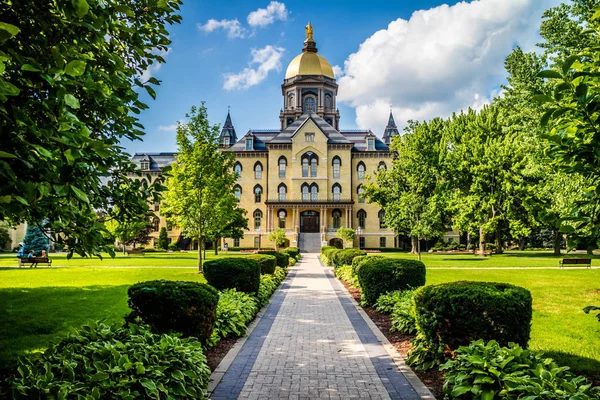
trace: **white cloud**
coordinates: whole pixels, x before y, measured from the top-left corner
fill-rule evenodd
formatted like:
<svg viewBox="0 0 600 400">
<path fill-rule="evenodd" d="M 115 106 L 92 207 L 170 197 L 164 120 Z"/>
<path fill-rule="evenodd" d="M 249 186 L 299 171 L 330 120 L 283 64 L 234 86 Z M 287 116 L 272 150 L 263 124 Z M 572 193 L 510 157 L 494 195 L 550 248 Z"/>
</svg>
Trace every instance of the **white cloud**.
<svg viewBox="0 0 600 400">
<path fill-rule="evenodd" d="M 334 73 L 334 76 L 337 78 L 335 79 L 340 79 L 344 74 L 343 68 L 338 65 L 334 65 L 332 68 Z"/>
<path fill-rule="evenodd" d="M 245 89 L 258 84 L 265 79 L 270 71 L 274 70 L 281 71 L 281 59 L 285 49 L 268 45 L 261 49 L 251 49 L 252 59 L 249 66 L 239 73 L 235 74 L 224 74 L 224 89 L 228 90 Z M 253 64 L 258 64 L 256 68 L 252 68 Z"/>
<path fill-rule="evenodd" d="M 343 76 L 337 79 L 340 86 L 338 98 L 356 109 L 356 122 L 362 128 L 372 128 L 379 136 L 383 132 L 391 103 L 396 121 L 402 129 L 408 119 L 420 120 L 448 116 L 453 112 L 469 107 L 480 108 L 496 95 L 499 85 L 503 83 L 506 75 L 503 64 L 504 59 L 517 44 L 529 51 L 533 50 L 535 43 L 539 40 L 538 31 L 543 10 L 557 4 L 561 0 L 476 0 L 471 2 L 461 2 L 452 6 L 444 5 L 426 10 L 415 11 L 409 20 L 399 19 L 391 22 L 386 29 L 376 32 L 362 43 L 356 53 L 350 55 L 344 64 Z"/>
<path fill-rule="evenodd" d="M 219 29 L 222 29 L 227 32 L 227 37 L 231 39 L 236 38 L 245 38 L 245 30 L 237 19 L 231 20 L 224 19 L 220 21 L 213 19 L 209 19 L 205 25 L 197 24 L 198 29 L 209 33 Z"/>
<path fill-rule="evenodd" d="M 263 27 L 271 24 L 277 20 L 287 20 L 288 11 L 284 3 L 281 3 L 277 1 L 271 1 L 267 7 L 268 8 L 260 8 L 255 11 L 251 12 L 247 17 L 247 21 L 250 26 L 255 27 Z"/>
<path fill-rule="evenodd" d="M 179 123 L 174 123 L 176 124 L 166 125 L 160 125 L 158 128 L 159 131 L 169 132 L 173 132 L 176 131 L 178 124 Z"/>
</svg>

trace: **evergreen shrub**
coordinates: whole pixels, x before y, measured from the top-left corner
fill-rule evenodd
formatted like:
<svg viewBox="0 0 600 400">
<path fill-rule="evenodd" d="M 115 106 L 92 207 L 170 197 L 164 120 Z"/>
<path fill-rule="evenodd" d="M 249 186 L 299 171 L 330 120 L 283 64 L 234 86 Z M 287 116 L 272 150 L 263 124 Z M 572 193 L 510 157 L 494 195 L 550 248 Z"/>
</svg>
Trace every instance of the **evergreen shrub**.
<svg viewBox="0 0 600 400">
<path fill-rule="evenodd" d="M 255 260 L 250 259 L 247 257 L 226 257 L 207 261 L 204 264 L 204 275 L 208 283 L 219 290 L 234 288 L 238 291 L 254 294 L 258 292 L 260 281 L 260 264 Z"/>
<path fill-rule="evenodd" d="M 128 289 L 128 304 L 132 311 L 126 319 L 129 322 L 135 322 L 136 318 L 140 318 L 144 324 L 149 325 L 154 332 L 159 333 L 179 332 L 185 337 L 191 336 L 196 337 L 204 344 L 211 335 L 215 321 L 218 298 L 218 291 L 206 284 L 193 282 L 158 280 L 137 283 Z"/>
<path fill-rule="evenodd" d="M 289 266 L 289 255 L 278 251 L 264 250 L 260 250 L 258 253 L 262 255 L 263 254 L 275 256 L 277 260 L 277 266 L 278 266 L 285 269 Z"/>
<path fill-rule="evenodd" d="M 300 251 L 298 247 L 288 247 L 285 251 L 289 256 L 297 259 L 300 253 Z"/>
<path fill-rule="evenodd" d="M 347 248 L 349 249 L 338 250 L 331 253 L 332 255 L 333 266 L 336 268 L 340 267 L 344 265 L 351 265 L 354 258 L 360 256 L 366 255 L 366 252 L 360 249 L 354 248 Z"/>
<path fill-rule="evenodd" d="M 392 291 L 413 289 L 425 285 L 426 275 L 426 269 L 424 264 L 420 261 L 412 260 L 373 257 L 363 263 L 358 271 L 358 278 L 362 291 L 362 301 L 368 305 L 373 305 L 381 295 Z"/>
<path fill-rule="evenodd" d="M 277 265 L 277 259 L 274 255 L 260 254 L 250 255 L 244 258 L 254 260 L 258 262 L 260 266 L 260 274 L 273 274 Z"/>
<path fill-rule="evenodd" d="M 362 256 L 357 256 L 353 259 L 351 264 L 352 268 L 352 274 L 357 275 L 361 265 L 371 259 L 383 259 L 387 258 L 383 256 L 379 256 L 375 255 L 376 256 L 368 255 L 360 255 Z"/>
</svg>

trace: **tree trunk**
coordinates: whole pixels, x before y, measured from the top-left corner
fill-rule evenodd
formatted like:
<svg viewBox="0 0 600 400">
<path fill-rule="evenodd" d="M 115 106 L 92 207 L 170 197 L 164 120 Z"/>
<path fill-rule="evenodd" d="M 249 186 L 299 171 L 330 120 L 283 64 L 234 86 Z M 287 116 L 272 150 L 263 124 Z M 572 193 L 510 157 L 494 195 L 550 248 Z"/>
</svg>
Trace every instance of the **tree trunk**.
<svg viewBox="0 0 600 400">
<path fill-rule="evenodd" d="M 524 236 L 520 236 L 519 241 L 519 249 L 520 251 L 524 251 L 525 250 L 526 242 L 526 238 Z"/>
<path fill-rule="evenodd" d="M 471 239 L 470 234 L 471 233 L 467 232 L 467 236 L 466 238 L 467 242 L 466 245 L 466 249 L 468 250 L 470 245 Z"/>
<path fill-rule="evenodd" d="M 417 248 L 418 246 L 418 238 L 416 237 L 412 237 L 411 240 L 411 244 L 412 246 L 410 254 L 417 254 L 418 250 Z"/>
<path fill-rule="evenodd" d="M 587 255 L 593 255 L 594 253 L 593 254 L 593 250 L 590 246 L 587 250 Z"/>
<path fill-rule="evenodd" d="M 485 235 L 483 230 L 483 226 L 480 226 L 479 233 L 479 255 L 483 257 L 484 255 L 485 257 Z"/>
<path fill-rule="evenodd" d="M 200 239 L 198 239 L 198 271 L 199 273 L 203 273 L 203 264 L 202 251 L 202 247 Z"/>
<path fill-rule="evenodd" d="M 420 238 L 417 238 L 417 248 L 418 260 L 421 261 L 421 251 Z"/>
<path fill-rule="evenodd" d="M 214 253 L 216 257 L 218 254 L 218 239 L 214 241 Z"/>
<path fill-rule="evenodd" d="M 503 248 L 501 232 L 500 225 L 499 223 L 498 226 L 496 230 L 496 241 L 495 239 L 496 251 L 495 249 L 496 254 L 502 254 L 503 252 Z"/>
<path fill-rule="evenodd" d="M 204 259 L 206 259 L 206 248 L 204 240 L 202 243 L 203 253 Z"/>
<path fill-rule="evenodd" d="M 559 256 L 561 255 L 560 242 L 560 238 L 561 238 L 559 230 L 555 228 L 552 229 L 553 237 L 553 247 L 554 253 L 553 251 L 554 256 Z"/>
</svg>

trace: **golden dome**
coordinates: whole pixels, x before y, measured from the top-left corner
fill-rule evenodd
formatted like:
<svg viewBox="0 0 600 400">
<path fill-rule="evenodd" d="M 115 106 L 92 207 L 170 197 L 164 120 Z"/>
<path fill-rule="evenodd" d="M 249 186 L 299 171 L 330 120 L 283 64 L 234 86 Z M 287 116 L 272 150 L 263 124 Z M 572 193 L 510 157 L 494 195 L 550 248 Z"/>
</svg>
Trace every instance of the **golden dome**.
<svg viewBox="0 0 600 400">
<path fill-rule="evenodd" d="M 285 80 L 299 75 L 322 75 L 332 79 L 335 79 L 334 73 L 332 68 L 328 61 L 322 56 L 314 52 L 303 52 L 294 58 L 290 63 L 286 71 Z"/>
</svg>

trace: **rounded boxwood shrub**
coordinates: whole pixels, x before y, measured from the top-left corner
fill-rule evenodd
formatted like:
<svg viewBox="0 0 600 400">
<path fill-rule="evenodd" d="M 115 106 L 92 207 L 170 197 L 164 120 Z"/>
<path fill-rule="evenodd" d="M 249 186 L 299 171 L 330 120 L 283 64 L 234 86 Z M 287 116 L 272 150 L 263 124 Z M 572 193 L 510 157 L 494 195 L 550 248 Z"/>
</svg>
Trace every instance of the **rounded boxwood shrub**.
<svg viewBox="0 0 600 400">
<path fill-rule="evenodd" d="M 505 283 L 460 281 L 424 287 L 418 290 L 414 297 L 416 308 L 416 320 L 426 342 L 434 346 L 442 346 L 453 351 L 460 346 L 467 345 L 472 341 L 482 339 L 486 341 L 495 340 L 502 346 L 507 346 L 511 341 L 525 348 L 530 338 L 532 311 L 532 297 L 530 291 L 524 288 Z"/>
<path fill-rule="evenodd" d="M 272 255 L 262 254 L 256 254 L 245 257 L 248 259 L 254 260 L 258 262 L 260 266 L 260 274 L 273 274 L 277 265 L 277 261 L 276 257 Z"/>
<path fill-rule="evenodd" d="M 278 266 L 285 269 L 289 266 L 289 255 L 276 251 L 259 251 L 259 254 L 263 254 L 275 256 L 277 260 L 277 266 Z"/>
<path fill-rule="evenodd" d="M 258 292 L 260 281 L 260 266 L 259 262 L 248 257 L 226 257 L 204 262 L 204 275 L 208 283 L 219 290 L 229 289 L 234 288 L 239 291 L 255 294 Z"/>
<path fill-rule="evenodd" d="M 362 255 L 360 256 L 356 256 L 352 261 L 352 271 L 353 275 L 357 275 L 359 269 L 362 264 L 370 259 L 384 259 L 387 257 L 381 256 L 366 255 Z"/>
<path fill-rule="evenodd" d="M 347 248 L 349 249 L 338 250 L 334 253 L 333 260 L 333 264 L 335 268 L 340 267 L 344 265 L 351 265 L 354 258 L 358 256 L 362 256 L 367 254 L 363 250 L 355 248 Z"/>
<path fill-rule="evenodd" d="M 325 264 L 330 265 L 331 265 L 330 255 L 331 251 L 336 250 L 337 250 L 337 248 L 333 246 L 325 246 L 321 247 L 321 259 Z"/>
<path fill-rule="evenodd" d="M 10 379 L 12 398 L 45 399 L 117 399 L 160 398 L 185 399 L 190 398 L 207 399 L 207 388 L 211 372 L 206 362 L 201 343 L 191 338 L 184 339 L 166 334 L 160 335 L 154 334 L 144 327 L 131 324 L 128 328 L 112 327 L 102 323 L 93 323 L 82 327 L 55 345 L 50 346 L 43 354 L 36 354 L 20 358 L 16 376 Z"/>
<path fill-rule="evenodd" d="M 216 310 L 219 297 L 217 290 L 206 284 L 195 282 L 156 280 L 137 283 L 128 289 L 128 304 L 132 311 L 125 319 L 129 322 L 134 322 L 136 318 L 140 318 L 143 322 L 151 327 L 155 333 L 181 332 L 184 337 L 191 336 L 197 337 L 204 344 L 212 332 L 216 316 Z"/>
<path fill-rule="evenodd" d="M 425 285 L 426 273 L 425 265 L 421 261 L 400 259 L 394 259 L 382 257 L 369 257 L 360 267 L 358 271 L 358 278 L 362 291 L 362 299 L 366 304 L 373 305 L 381 295 L 392 291 L 413 289 Z"/>
<path fill-rule="evenodd" d="M 289 247 L 285 249 L 285 251 L 290 257 L 297 258 L 300 253 L 300 251 L 298 247 Z"/>
</svg>

